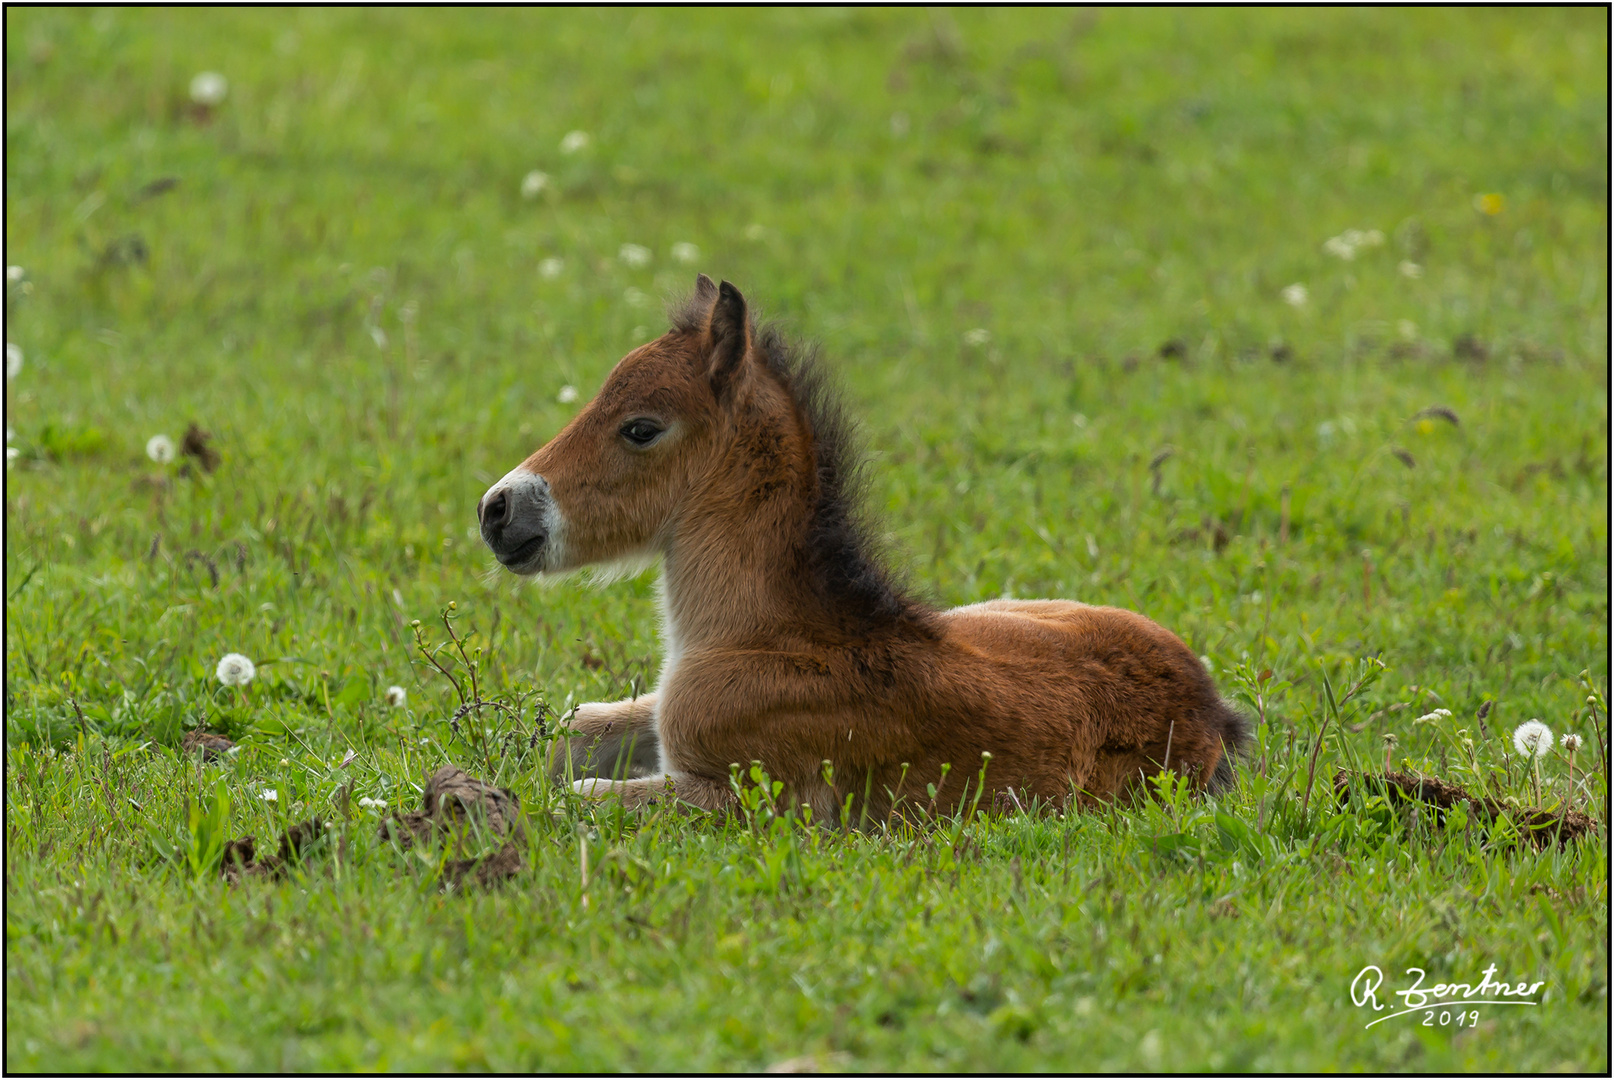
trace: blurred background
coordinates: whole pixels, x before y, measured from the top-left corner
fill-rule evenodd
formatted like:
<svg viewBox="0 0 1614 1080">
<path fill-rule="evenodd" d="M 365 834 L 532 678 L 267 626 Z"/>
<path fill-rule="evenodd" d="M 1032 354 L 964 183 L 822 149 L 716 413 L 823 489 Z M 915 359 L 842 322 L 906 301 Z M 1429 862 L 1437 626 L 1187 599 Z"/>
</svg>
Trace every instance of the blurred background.
<svg viewBox="0 0 1614 1080">
<path fill-rule="evenodd" d="M 475 498 L 586 403 L 618 356 L 665 328 L 663 309 L 703 271 L 739 284 L 755 310 L 823 346 L 865 423 L 876 510 L 918 588 L 945 603 L 1005 594 L 1065 594 L 1147 610 L 1211 657 L 1336 657 L 1389 648 L 1416 673 L 1469 687 L 1488 664 L 1523 662 L 1535 674 L 1601 659 L 1606 608 L 1607 14 L 1605 10 L 203 10 L 23 9 L 6 11 L 7 594 L 35 575 L 8 615 L 8 687 L 50 712 L 63 679 L 93 679 L 103 701 L 208 667 L 170 644 L 182 630 L 218 647 L 306 654 L 355 673 L 402 666 L 396 622 L 457 596 L 516 637 L 502 656 L 539 677 L 594 678 L 570 659 L 534 660 L 533 624 L 654 665 L 645 582 L 590 599 L 512 591 L 473 536 Z M 1291 558 L 1267 584 L 1266 551 L 1282 542 Z"/>
</svg>

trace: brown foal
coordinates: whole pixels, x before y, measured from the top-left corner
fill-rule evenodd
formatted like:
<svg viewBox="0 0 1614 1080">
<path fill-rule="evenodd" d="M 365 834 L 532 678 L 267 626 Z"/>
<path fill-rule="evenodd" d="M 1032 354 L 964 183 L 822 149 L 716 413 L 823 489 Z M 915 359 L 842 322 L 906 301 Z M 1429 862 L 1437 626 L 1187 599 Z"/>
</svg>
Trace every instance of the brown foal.
<svg viewBox="0 0 1614 1080">
<path fill-rule="evenodd" d="M 561 574 L 586 566 L 643 567 L 660 555 L 665 660 L 656 690 L 632 700 L 582 705 L 551 766 L 588 794 L 621 798 L 635 808 L 671 798 L 717 812 L 735 804 L 730 765 L 758 762 L 783 785 L 782 804 L 810 806 L 819 821 L 834 821 L 852 795 L 861 821 L 918 804 L 950 809 L 1002 791 L 1019 804 L 1092 805 L 1127 793 L 1144 777 L 1168 768 L 1213 791 L 1233 782 L 1229 755 L 1248 740 L 1244 719 L 1223 702 L 1197 657 L 1176 636 L 1138 613 L 1062 600 L 992 600 L 941 612 L 905 594 L 884 569 L 857 517 L 856 467 L 843 415 L 814 359 L 794 353 L 775 332 L 754 330 L 740 292 L 701 275 L 693 298 L 674 315 L 672 331 L 623 357 L 597 396 L 559 434 L 488 490 L 477 507 L 482 535 L 501 563 L 518 575 Z M 987 754 L 984 791 L 970 791 Z"/>
</svg>

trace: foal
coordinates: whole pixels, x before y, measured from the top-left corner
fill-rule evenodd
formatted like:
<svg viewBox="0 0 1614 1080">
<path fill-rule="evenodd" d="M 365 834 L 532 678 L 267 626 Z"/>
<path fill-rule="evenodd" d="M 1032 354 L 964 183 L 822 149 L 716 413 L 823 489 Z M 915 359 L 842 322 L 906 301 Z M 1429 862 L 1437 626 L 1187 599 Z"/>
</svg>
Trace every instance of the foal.
<svg viewBox="0 0 1614 1080">
<path fill-rule="evenodd" d="M 730 766 L 758 761 L 784 787 L 782 805 L 808 804 L 819 821 L 834 820 L 851 794 L 877 819 L 937 784 L 933 806 L 953 807 L 968 799 L 986 753 L 985 792 L 1008 792 L 1014 800 L 1091 805 L 1127 792 L 1144 776 L 1168 767 L 1213 791 L 1233 781 L 1228 755 L 1248 740 L 1243 719 L 1222 701 L 1198 659 L 1176 636 L 1138 613 L 1062 600 L 993 600 L 940 612 L 903 593 L 877 559 L 856 517 L 855 466 L 842 413 L 813 359 L 793 354 L 775 332 L 753 330 L 740 292 L 703 276 L 670 332 L 622 358 L 597 396 L 558 435 L 490 488 L 477 506 L 482 536 L 502 564 L 519 575 L 559 574 L 591 564 L 642 566 L 660 555 L 665 660 L 657 690 L 633 700 L 581 705 L 551 764 L 556 776 L 583 777 L 579 789 L 642 807 L 669 796 L 715 812 L 734 805 Z"/>
</svg>

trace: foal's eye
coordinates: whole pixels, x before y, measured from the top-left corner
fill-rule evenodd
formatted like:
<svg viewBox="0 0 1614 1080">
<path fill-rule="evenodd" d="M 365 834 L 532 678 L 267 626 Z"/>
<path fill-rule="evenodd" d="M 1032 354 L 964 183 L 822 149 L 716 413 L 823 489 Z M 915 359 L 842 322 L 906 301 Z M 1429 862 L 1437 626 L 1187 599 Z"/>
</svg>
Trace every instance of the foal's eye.
<svg viewBox="0 0 1614 1080">
<path fill-rule="evenodd" d="M 635 419 L 624 424 L 620 430 L 623 437 L 635 445 L 641 447 L 649 445 L 658 436 L 662 433 L 663 429 L 654 422 L 646 419 Z"/>
</svg>

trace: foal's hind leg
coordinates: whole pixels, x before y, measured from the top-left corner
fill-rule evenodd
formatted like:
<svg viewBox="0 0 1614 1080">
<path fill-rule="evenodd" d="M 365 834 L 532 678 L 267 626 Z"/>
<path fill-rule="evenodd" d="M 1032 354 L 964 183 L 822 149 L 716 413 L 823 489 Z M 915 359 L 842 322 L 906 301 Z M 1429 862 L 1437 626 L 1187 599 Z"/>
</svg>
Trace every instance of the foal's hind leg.
<svg viewBox="0 0 1614 1080">
<path fill-rule="evenodd" d="M 551 775 L 556 778 L 577 777 L 636 777 L 660 772 L 660 748 L 655 726 L 656 694 L 644 694 L 635 699 L 606 703 L 581 704 L 564 725 L 574 733 L 557 741 L 550 764 Z"/>
<path fill-rule="evenodd" d="M 734 793 L 727 783 L 686 774 L 681 776 L 617 781 L 602 779 L 585 779 L 574 782 L 573 787 L 579 793 L 598 800 L 620 799 L 629 810 L 651 807 L 667 802 L 681 803 L 696 809 L 721 813 L 733 806 L 735 800 Z"/>
</svg>

